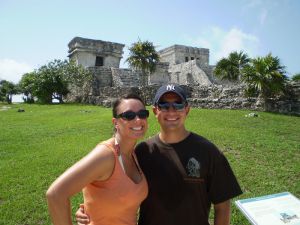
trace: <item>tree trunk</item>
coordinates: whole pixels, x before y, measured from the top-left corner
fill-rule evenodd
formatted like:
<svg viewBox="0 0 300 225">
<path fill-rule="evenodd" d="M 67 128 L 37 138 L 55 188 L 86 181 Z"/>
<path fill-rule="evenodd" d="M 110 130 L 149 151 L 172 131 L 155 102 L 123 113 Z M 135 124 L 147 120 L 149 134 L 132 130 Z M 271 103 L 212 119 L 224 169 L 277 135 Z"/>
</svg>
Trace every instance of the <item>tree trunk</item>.
<svg viewBox="0 0 300 225">
<path fill-rule="evenodd" d="M 141 85 L 144 86 L 148 86 L 148 73 L 146 71 L 142 71 L 141 80 Z"/>
<path fill-rule="evenodd" d="M 12 95 L 11 94 L 7 94 L 6 99 L 7 103 L 10 104 L 12 103 Z"/>
</svg>

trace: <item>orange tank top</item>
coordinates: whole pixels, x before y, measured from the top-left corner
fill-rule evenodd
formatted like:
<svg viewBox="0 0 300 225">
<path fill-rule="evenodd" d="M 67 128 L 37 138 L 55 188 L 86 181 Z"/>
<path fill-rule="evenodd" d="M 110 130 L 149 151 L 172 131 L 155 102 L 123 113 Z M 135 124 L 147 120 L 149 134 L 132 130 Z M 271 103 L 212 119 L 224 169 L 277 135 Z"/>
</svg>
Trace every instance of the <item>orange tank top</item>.
<svg viewBox="0 0 300 225">
<path fill-rule="evenodd" d="M 118 159 L 118 154 L 112 145 L 103 141 L 101 144 L 106 146 L 113 151 L 115 158 L 115 166 L 111 176 L 106 181 L 95 181 L 89 184 L 83 189 L 84 205 L 86 213 L 90 216 L 90 225 L 136 225 L 137 221 L 137 212 L 141 203 L 146 197 L 148 193 L 148 188 L 145 176 L 141 173 L 142 179 L 138 184 L 134 183 L 125 173 Z M 137 161 L 136 157 L 133 153 L 133 158 Z"/>
</svg>

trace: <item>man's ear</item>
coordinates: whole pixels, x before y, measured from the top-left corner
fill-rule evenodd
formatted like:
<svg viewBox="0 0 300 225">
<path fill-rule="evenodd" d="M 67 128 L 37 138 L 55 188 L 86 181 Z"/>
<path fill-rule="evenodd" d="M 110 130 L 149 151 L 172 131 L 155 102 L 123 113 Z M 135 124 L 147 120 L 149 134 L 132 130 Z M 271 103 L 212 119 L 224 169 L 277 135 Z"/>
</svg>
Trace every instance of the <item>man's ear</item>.
<svg viewBox="0 0 300 225">
<path fill-rule="evenodd" d="M 190 111 L 190 106 L 188 104 L 185 108 L 186 113 L 186 117 L 189 113 Z"/>
</svg>

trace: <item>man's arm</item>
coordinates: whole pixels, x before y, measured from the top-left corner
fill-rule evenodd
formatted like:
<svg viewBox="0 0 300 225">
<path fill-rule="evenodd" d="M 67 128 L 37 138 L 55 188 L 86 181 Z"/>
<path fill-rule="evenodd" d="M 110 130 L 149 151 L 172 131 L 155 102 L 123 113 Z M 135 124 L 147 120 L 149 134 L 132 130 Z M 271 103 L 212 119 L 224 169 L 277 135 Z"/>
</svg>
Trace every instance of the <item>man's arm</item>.
<svg viewBox="0 0 300 225">
<path fill-rule="evenodd" d="M 214 225 L 229 225 L 230 223 L 230 212 L 231 214 L 230 205 L 230 200 L 228 200 L 214 205 Z"/>
<path fill-rule="evenodd" d="M 80 204 L 80 208 L 77 211 L 75 215 L 76 219 L 78 225 L 86 225 L 90 223 L 90 220 L 87 214 L 85 213 L 84 206 L 83 204 Z"/>
</svg>

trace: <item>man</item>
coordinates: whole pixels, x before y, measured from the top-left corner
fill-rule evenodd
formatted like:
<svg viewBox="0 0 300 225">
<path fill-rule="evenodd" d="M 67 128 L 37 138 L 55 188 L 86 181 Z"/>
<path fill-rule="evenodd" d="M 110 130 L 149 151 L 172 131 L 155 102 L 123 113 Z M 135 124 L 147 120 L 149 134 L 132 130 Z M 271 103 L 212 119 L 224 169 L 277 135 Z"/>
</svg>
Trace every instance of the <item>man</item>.
<svg viewBox="0 0 300 225">
<path fill-rule="evenodd" d="M 230 199 L 242 193 L 239 185 L 224 155 L 218 150 L 216 146 L 204 138 L 185 129 L 185 121 L 190 110 L 190 106 L 188 105 L 185 91 L 177 85 L 169 84 L 159 88 L 154 98 L 153 105 L 153 111 L 160 125 L 160 133 L 146 141 L 139 144 L 136 148 L 136 153 L 141 167 L 147 179 L 149 190 L 148 196 L 141 205 L 138 225 L 209 225 L 208 219 L 211 205 L 213 203 L 214 211 L 214 225 L 226 225 L 230 224 Z M 80 212 L 77 212 L 77 220 L 80 220 Z"/>
</svg>

